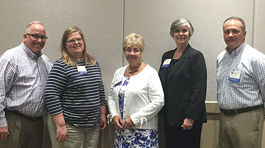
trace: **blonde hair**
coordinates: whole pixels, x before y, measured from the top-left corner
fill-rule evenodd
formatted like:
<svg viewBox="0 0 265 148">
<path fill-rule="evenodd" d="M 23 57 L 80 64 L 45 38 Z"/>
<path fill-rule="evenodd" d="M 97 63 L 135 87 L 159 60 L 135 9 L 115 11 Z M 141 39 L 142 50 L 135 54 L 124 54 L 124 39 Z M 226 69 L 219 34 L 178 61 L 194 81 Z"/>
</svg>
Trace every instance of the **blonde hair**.
<svg viewBox="0 0 265 148">
<path fill-rule="evenodd" d="M 82 57 L 86 65 L 90 65 L 89 60 L 94 66 L 96 63 L 96 59 L 94 57 L 87 53 L 86 49 L 86 45 L 83 33 L 82 32 L 79 28 L 75 26 L 72 26 L 65 30 L 62 38 L 60 48 L 63 60 L 66 65 L 77 66 L 77 61 L 75 61 L 73 57 L 68 53 L 66 46 L 66 42 L 71 33 L 78 32 L 80 34 L 84 43 L 84 49 L 82 55 Z"/>
<path fill-rule="evenodd" d="M 132 45 L 136 45 L 140 50 L 142 53 L 145 45 L 144 46 L 144 42 L 142 36 L 140 34 L 132 33 L 128 35 L 127 35 L 124 40 L 122 46 L 124 53 L 125 51 L 125 49 L 130 46 Z"/>
</svg>

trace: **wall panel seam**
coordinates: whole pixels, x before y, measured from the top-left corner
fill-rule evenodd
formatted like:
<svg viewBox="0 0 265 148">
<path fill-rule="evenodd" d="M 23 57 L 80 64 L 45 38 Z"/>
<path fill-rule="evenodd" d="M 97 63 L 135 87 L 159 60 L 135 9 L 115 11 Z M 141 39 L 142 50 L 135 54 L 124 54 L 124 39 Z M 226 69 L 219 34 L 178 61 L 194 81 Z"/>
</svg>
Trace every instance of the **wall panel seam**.
<svg viewBox="0 0 265 148">
<path fill-rule="evenodd" d="M 125 0 L 123 0 L 123 11 L 122 9 L 123 13 L 123 16 L 122 20 L 123 18 L 122 23 L 123 21 L 122 28 L 123 28 L 122 31 L 122 42 L 121 42 L 122 44 L 125 36 Z M 124 66 L 125 60 L 124 56 L 123 55 L 123 50 L 121 50 L 122 54 L 121 53 L 122 58 L 121 56 L 122 60 L 122 66 Z"/>
<path fill-rule="evenodd" d="M 252 30 L 252 47 L 254 47 L 255 43 L 253 42 L 255 42 L 254 38 L 255 34 L 255 18 L 256 20 L 255 15 L 255 8 L 256 0 L 253 0 L 253 14 L 252 27 L 253 25 Z"/>
</svg>

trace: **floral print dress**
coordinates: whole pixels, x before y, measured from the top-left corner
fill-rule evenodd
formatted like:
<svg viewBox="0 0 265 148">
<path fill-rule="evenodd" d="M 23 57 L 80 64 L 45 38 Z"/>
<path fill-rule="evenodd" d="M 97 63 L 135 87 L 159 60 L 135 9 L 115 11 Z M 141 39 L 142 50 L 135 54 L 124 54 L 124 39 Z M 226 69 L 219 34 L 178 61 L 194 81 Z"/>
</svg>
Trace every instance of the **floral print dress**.
<svg viewBox="0 0 265 148">
<path fill-rule="evenodd" d="M 115 131 L 115 136 L 114 147 L 117 148 L 158 148 L 158 130 L 148 129 L 133 129 L 135 128 L 130 129 L 120 130 L 116 128 Z M 124 97 L 126 88 L 129 82 L 129 78 L 128 78 L 124 76 L 124 81 L 118 95 L 119 99 L 119 107 L 121 115 L 122 120 L 123 119 L 123 115 Z"/>
</svg>

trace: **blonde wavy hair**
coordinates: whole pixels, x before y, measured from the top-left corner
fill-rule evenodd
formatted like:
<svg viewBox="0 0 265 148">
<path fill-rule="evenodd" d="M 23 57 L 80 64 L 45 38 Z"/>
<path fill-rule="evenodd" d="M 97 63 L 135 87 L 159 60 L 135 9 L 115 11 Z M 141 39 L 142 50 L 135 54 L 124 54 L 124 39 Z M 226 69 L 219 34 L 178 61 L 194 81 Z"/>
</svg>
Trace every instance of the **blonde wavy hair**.
<svg viewBox="0 0 265 148">
<path fill-rule="evenodd" d="M 132 45 L 136 45 L 140 50 L 142 53 L 145 45 L 142 37 L 140 34 L 132 33 L 131 33 L 127 35 L 124 40 L 122 46 L 124 53 L 125 51 L 125 49 L 130 46 Z"/>
</svg>

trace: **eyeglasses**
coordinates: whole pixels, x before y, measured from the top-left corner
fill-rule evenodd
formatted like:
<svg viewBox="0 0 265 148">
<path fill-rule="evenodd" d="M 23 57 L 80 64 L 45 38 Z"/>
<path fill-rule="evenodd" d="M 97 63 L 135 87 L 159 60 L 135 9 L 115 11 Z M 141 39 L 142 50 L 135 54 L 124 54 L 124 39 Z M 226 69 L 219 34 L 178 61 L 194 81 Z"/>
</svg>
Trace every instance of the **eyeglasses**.
<svg viewBox="0 0 265 148">
<path fill-rule="evenodd" d="M 41 40 L 46 40 L 48 37 L 44 35 L 41 35 L 41 36 L 37 34 L 33 34 L 27 33 L 26 34 L 31 36 L 35 39 L 37 39 L 41 38 Z"/>
<path fill-rule="evenodd" d="M 65 41 L 72 44 L 76 43 L 76 41 L 79 43 L 84 40 L 82 38 L 78 38 L 76 39 L 72 39 L 68 41 Z"/>
</svg>

